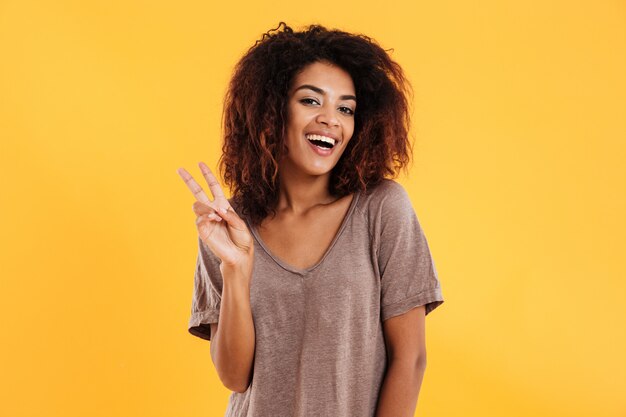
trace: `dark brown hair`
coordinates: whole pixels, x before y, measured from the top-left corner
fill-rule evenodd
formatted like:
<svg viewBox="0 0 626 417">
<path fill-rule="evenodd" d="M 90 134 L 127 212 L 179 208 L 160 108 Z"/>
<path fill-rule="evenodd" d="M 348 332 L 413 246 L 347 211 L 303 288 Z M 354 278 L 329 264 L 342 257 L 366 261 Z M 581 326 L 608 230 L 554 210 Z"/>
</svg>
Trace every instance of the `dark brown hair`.
<svg viewBox="0 0 626 417">
<path fill-rule="evenodd" d="M 381 182 L 384 177 L 395 177 L 409 163 L 413 148 L 408 137 L 409 115 L 407 96 L 412 92 L 401 68 L 376 41 L 364 35 L 328 29 L 319 25 L 312 25 L 298 33 L 281 21 L 278 27 L 267 32 L 244 55 L 236 66 L 225 97 L 223 118 L 224 140 L 219 166 L 224 181 L 231 188 L 233 201 L 255 226 L 271 213 L 274 214 L 278 198 L 279 182 L 278 163 L 286 153 L 285 136 L 287 121 L 288 92 L 294 76 L 306 66 L 319 61 L 328 62 L 345 70 L 352 77 L 358 102 L 353 135 L 340 159 L 331 172 L 329 191 L 331 195 L 341 197 L 359 190 L 365 191 Z"/>
</svg>

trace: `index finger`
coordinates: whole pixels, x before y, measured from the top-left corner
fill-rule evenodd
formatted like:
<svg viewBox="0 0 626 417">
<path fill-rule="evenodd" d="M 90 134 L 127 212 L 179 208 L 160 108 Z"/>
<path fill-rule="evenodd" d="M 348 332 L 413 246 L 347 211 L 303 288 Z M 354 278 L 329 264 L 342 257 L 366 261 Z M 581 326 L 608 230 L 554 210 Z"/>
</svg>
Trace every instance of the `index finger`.
<svg viewBox="0 0 626 417">
<path fill-rule="evenodd" d="M 205 193 L 202 188 L 194 179 L 184 168 L 179 168 L 177 171 L 193 194 L 198 201 L 211 205 L 211 202 Z"/>
</svg>

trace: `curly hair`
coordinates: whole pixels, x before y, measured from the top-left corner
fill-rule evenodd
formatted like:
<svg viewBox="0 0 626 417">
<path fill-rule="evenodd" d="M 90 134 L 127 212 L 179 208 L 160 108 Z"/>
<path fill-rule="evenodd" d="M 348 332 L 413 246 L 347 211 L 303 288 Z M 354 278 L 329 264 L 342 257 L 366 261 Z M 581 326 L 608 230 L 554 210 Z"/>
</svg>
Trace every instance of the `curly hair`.
<svg viewBox="0 0 626 417">
<path fill-rule="evenodd" d="M 408 135 L 410 119 L 407 98 L 413 91 L 401 68 L 376 41 L 367 36 L 328 29 L 320 25 L 311 25 L 299 33 L 281 21 L 279 26 L 266 32 L 244 55 L 236 65 L 224 99 L 223 120 L 224 140 L 219 165 L 221 175 L 233 194 L 232 200 L 254 225 L 259 225 L 266 216 L 275 213 L 278 200 L 279 180 L 278 162 L 288 151 L 285 143 L 288 93 L 293 77 L 310 64 L 317 62 L 327 62 L 342 68 L 352 77 L 358 102 L 353 135 L 340 159 L 330 174 L 329 193 L 339 198 L 359 190 L 364 191 L 378 184 L 387 176 L 395 177 L 410 161 L 412 147 Z"/>
</svg>

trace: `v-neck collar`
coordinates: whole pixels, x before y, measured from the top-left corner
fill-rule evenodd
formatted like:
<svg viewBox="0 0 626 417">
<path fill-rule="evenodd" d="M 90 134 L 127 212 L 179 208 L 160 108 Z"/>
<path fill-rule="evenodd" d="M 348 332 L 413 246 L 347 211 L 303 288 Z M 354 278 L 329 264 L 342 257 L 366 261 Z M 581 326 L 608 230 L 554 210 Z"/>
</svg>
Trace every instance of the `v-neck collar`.
<svg viewBox="0 0 626 417">
<path fill-rule="evenodd" d="M 262 248 L 274 262 L 287 271 L 301 275 L 305 275 L 310 273 L 322 264 L 333 248 L 346 226 L 356 206 L 360 194 L 360 190 L 357 190 L 353 195 L 352 200 L 339 228 L 332 241 L 319 261 L 314 265 L 304 269 L 298 268 L 287 263 L 273 254 L 265 244 L 261 238 L 255 227 L 252 227 L 247 218 L 245 220 L 252 234 Z"/>
</svg>

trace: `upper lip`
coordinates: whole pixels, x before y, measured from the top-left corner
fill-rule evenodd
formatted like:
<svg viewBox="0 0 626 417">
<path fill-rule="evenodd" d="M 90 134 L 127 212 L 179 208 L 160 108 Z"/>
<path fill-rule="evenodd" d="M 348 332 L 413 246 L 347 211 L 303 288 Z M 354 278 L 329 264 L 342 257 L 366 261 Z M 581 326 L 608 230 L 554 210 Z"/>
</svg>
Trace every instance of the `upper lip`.
<svg viewBox="0 0 626 417">
<path fill-rule="evenodd" d="M 319 135 L 321 136 L 325 136 L 334 139 L 336 143 L 340 142 L 339 138 L 335 135 L 331 133 L 322 131 L 312 131 L 305 133 L 305 136 L 311 134 Z"/>
</svg>

